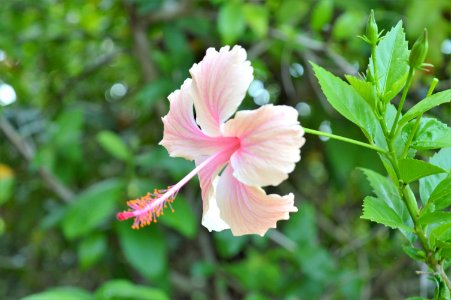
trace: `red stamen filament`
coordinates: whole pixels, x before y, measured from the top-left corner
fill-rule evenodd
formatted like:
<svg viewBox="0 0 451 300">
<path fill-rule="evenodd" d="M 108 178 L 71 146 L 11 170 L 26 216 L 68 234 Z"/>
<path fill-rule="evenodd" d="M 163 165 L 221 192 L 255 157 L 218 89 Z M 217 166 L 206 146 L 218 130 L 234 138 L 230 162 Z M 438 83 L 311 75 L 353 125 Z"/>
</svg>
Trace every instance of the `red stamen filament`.
<svg viewBox="0 0 451 300">
<path fill-rule="evenodd" d="M 163 215 L 163 210 L 168 206 L 174 211 L 171 205 L 174 201 L 178 191 L 193 177 L 206 166 L 225 151 L 230 151 L 229 147 L 228 149 L 219 152 L 211 156 L 200 164 L 175 185 L 169 187 L 165 190 L 154 190 L 154 193 L 148 193 L 144 196 L 137 199 L 128 201 L 126 205 L 130 206 L 128 211 L 120 212 L 117 215 L 117 220 L 122 221 L 131 218 L 135 218 L 132 228 L 137 229 L 148 225 L 152 222 L 157 222 L 157 218 L 161 215 Z"/>
</svg>

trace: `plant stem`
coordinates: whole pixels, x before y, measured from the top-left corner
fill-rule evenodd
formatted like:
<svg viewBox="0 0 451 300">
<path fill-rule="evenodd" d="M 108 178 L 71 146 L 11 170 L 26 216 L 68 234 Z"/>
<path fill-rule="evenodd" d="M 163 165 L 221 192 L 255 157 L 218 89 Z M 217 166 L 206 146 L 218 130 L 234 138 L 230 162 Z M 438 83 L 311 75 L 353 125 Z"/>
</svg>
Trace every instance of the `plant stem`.
<svg viewBox="0 0 451 300">
<path fill-rule="evenodd" d="M 419 220 L 419 212 L 416 198 L 409 185 L 404 183 L 400 180 L 400 176 L 398 158 L 393 144 L 394 140 L 393 136 L 396 131 L 397 124 L 409 89 L 413 80 L 414 68 L 410 67 L 407 79 L 403 91 L 397 113 L 390 132 L 388 130 L 385 120 L 386 103 L 384 103 L 382 116 L 379 121 L 383 131 L 389 151 L 384 151 L 385 155 L 389 161 L 397 177 L 392 179 L 397 186 L 399 193 L 407 208 L 414 225 L 414 231 L 418 237 L 421 245 L 427 255 L 426 262 L 429 267 L 437 274 L 438 274 L 449 290 L 451 292 L 451 284 L 450 280 L 445 273 L 441 264 L 436 259 L 436 253 L 430 247 L 422 226 Z M 375 45 L 372 45 L 371 50 L 374 74 L 374 80 L 376 87 L 378 100 L 381 102 L 379 90 L 379 81 L 377 75 Z M 437 83 L 433 81 L 429 90 L 428 94 L 432 94 L 433 89 Z M 384 164 L 387 171 L 390 174 L 388 166 Z M 405 155 L 405 148 L 401 157 Z"/>
<path fill-rule="evenodd" d="M 380 90 L 379 89 L 379 82 L 377 72 L 376 55 L 376 46 L 375 44 L 373 45 L 372 43 L 371 48 L 371 55 L 373 66 L 373 70 L 374 80 L 375 82 L 377 95 L 379 95 Z"/>
<path fill-rule="evenodd" d="M 401 158 L 405 158 L 407 155 L 411 144 L 420 124 L 421 119 L 423 114 L 420 114 L 417 118 L 417 119 L 411 132 L 409 136 L 404 149 L 402 153 Z M 429 97 L 433 92 L 435 88 L 439 81 L 437 78 L 434 78 L 431 84 L 427 94 L 426 97 Z"/>
<path fill-rule="evenodd" d="M 438 274 L 451 292 L 451 282 L 450 280 L 443 270 L 443 268 L 440 263 L 436 260 L 435 256 L 435 252 L 430 248 L 427 238 L 421 225 L 418 220 L 418 209 L 416 205 L 416 200 L 412 191 L 409 186 L 410 185 L 406 185 L 402 188 L 402 197 L 405 202 L 409 212 L 414 224 L 414 229 L 419 239 L 421 245 L 427 255 L 426 262 L 429 266 L 432 269 Z M 412 203 L 415 203 L 413 208 Z"/>
<path fill-rule="evenodd" d="M 374 150 L 378 152 L 385 153 L 387 151 L 375 145 L 370 144 L 362 142 L 349 138 L 348 138 L 341 136 L 332 134 L 307 128 L 304 127 L 304 131 L 307 133 L 320 136 L 323 136 L 334 139 L 349 143 L 356 145 Z"/>
<path fill-rule="evenodd" d="M 389 138 L 392 139 L 393 136 L 395 132 L 399 118 L 403 108 L 405 100 L 406 100 L 407 93 L 413 81 L 414 68 L 410 67 L 409 70 L 406 84 L 405 85 L 402 94 L 399 106 L 398 107 L 397 113 L 390 132 Z"/>
<path fill-rule="evenodd" d="M 399 193 L 406 206 L 414 225 L 414 231 L 418 238 L 423 249 L 427 253 L 426 264 L 437 273 L 450 291 L 451 291 L 451 282 L 445 273 L 440 263 L 436 260 L 435 255 L 436 254 L 430 247 L 426 236 L 422 226 L 419 222 L 419 212 L 416 199 L 409 185 L 405 184 L 398 180 L 394 182 L 398 187 Z M 399 180 L 399 169 L 398 158 L 395 150 L 393 146 L 393 141 L 390 137 L 384 120 L 380 120 L 389 149 L 387 156 Z"/>
</svg>

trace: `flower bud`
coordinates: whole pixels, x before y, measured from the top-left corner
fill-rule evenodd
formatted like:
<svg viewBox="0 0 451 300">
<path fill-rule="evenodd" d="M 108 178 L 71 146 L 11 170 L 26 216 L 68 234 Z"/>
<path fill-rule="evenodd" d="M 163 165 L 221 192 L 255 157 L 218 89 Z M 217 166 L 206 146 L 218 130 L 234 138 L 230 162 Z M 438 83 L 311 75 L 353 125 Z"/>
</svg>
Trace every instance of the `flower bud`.
<svg viewBox="0 0 451 300">
<path fill-rule="evenodd" d="M 426 28 L 425 27 L 423 34 L 417 39 L 412 48 L 410 54 L 409 59 L 409 63 L 410 67 L 415 68 L 420 68 L 422 65 L 424 61 L 428 51 L 428 33 Z"/>
<path fill-rule="evenodd" d="M 366 29 L 366 37 L 371 45 L 376 45 L 378 40 L 378 29 L 377 24 L 374 17 L 374 12 L 372 9 L 369 17 Z"/>
</svg>

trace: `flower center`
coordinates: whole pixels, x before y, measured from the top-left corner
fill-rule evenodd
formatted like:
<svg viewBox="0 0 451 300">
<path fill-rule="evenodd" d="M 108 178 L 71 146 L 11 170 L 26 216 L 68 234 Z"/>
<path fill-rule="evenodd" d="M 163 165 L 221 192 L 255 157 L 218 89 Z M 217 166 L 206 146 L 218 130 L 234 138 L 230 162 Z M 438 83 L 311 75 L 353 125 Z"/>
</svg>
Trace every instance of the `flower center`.
<svg viewBox="0 0 451 300">
<path fill-rule="evenodd" d="M 163 190 L 159 190 L 155 189 L 153 193 L 148 193 L 144 196 L 127 202 L 130 210 L 117 213 L 117 220 L 122 221 L 131 218 L 135 218 L 132 228 L 137 229 L 148 225 L 152 222 L 156 222 L 158 217 L 163 214 L 163 209 L 169 206 L 173 212 L 174 210 L 171 205 L 175 199 L 178 192 L 186 183 L 208 165 L 225 154 L 230 155 L 240 147 L 240 142 L 238 138 L 234 138 L 230 143 L 220 151 L 212 155 L 205 160 L 178 182 L 178 183 Z"/>
</svg>

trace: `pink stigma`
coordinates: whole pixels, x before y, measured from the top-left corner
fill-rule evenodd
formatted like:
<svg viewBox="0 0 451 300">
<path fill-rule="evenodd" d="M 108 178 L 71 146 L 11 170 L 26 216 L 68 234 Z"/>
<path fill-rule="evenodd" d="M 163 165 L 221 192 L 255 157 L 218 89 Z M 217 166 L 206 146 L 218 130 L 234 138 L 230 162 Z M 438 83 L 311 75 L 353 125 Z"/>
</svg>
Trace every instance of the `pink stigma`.
<svg viewBox="0 0 451 300">
<path fill-rule="evenodd" d="M 123 221 L 128 219 L 134 217 L 134 216 L 133 212 L 129 211 L 124 211 L 126 212 L 121 212 L 117 213 L 117 218 L 119 221 Z"/>
</svg>

